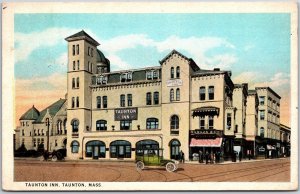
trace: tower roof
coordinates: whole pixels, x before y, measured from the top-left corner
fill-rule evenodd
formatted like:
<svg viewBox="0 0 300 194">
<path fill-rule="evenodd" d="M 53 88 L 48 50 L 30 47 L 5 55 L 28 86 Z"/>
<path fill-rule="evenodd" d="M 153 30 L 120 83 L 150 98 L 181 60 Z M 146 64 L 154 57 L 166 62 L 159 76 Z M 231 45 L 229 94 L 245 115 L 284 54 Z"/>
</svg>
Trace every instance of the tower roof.
<svg viewBox="0 0 300 194">
<path fill-rule="evenodd" d="M 39 117 L 40 113 L 39 112 L 34 106 L 33 104 L 32 108 L 31 108 L 21 116 L 19 120 L 35 120 Z"/>
<path fill-rule="evenodd" d="M 97 62 L 103 63 L 108 65 L 111 63 L 109 61 L 102 52 L 98 49 L 97 50 Z"/>
<path fill-rule="evenodd" d="M 88 34 L 83 30 L 70 36 L 64 39 L 69 42 L 70 42 L 78 40 L 85 40 L 92 44 L 96 46 L 99 46 L 100 44 Z"/>
</svg>

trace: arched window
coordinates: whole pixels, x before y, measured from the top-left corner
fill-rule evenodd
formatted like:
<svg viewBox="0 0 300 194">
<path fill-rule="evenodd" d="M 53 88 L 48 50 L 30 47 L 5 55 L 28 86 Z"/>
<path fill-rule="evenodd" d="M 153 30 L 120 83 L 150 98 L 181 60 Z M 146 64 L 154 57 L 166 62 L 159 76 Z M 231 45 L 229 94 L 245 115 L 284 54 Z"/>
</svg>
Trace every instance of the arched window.
<svg viewBox="0 0 300 194">
<path fill-rule="evenodd" d="M 180 78 L 180 67 L 178 65 L 176 68 L 176 78 Z"/>
<path fill-rule="evenodd" d="M 57 134 L 62 134 L 62 122 L 63 121 L 59 120 L 57 122 Z"/>
<path fill-rule="evenodd" d="M 136 155 L 139 156 L 143 156 L 143 152 L 146 150 L 149 155 L 150 150 L 151 151 L 153 152 L 151 153 L 158 155 L 159 144 L 158 142 L 153 140 L 148 139 L 146 140 L 142 140 L 137 142 L 136 145 Z"/>
<path fill-rule="evenodd" d="M 149 129 L 158 129 L 159 125 L 159 122 L 157 118 L 147 118 L 146 123 L 146 128 Z"/>
<path fill-rule="evenodd" d="M 72 108 L 76 107 L 75 106 L 75 97 L 72 97 Z"/>
<path fill-rule="evenodd" d="M 118 141 L 113 141 L 110 145 L 110 157 L 113 158 L 131 158 L 131 143 L 127 141 L 123 140 L 116 140 Z"/>
<path fill-rule="evenodd" d="M 264 138 L 264 128 L 262 126 L 260 129 L 260 137 Z"/>
<path fill-rule="evenodd" d="M 77 97 L 76 100 L 76 106 L 79 107 L 79 97 Z"/>
<path fill-rule="evenodd" d="M 64 134 L 67 134 L 67 126 L 66 128 L 67 123 L 67 119 L 65 119 L 64 122 L 63 126 L 64 124 Z"/>
<path fill-rule="evenodd" d="M 179 129 L 179 119 L 177 115 L 173 115 L 171 118 L 170 124 L 170 128 L 173 129 Z"/>
<path fill-rule="evenodd" d="M 98 95 L 96 99 L 97 107 L 97 108 L 101 108 L 101 97 L 99 96 Z"/>
<path fill-rule="evenodd" d="M 174 78 L 174 67 L 171 67 L 170 74 L 171 78 Z"/>
<path fill-rule="evenodd" d="M 78 153 L 79 149 L 79 145 L 78 141 L 72 141 L 71 146 L 71 152 L 74 153 Z"/>
<path fill-rule="evenodd" d="M 76 82 L 76 87 L 79 88 L 79 77 L 77 77 Z"/>
<path fill-rule="evenodd" d="M 180 99 L 180 89 L 178 87 L 176 90 L 176 101 L 179 101 Z"/>
<path fill-rule="evenodd" d="M 78 131 L 79 122 L 76 118 L 75 120 L 73 120 L 71 124 L 72 126 L 72 131 L 73 133 L 77 133 Z"/>
<path fill-rule="evenodd" d="M 171 140 L 169 144 L 170 148 L 170 156 L 171 154 L 170 158 L 173 159 L 177 160 L 179 159 L 179 155 L 181 143 L 176 139 L 172 139 L 174 140 Z"/>
<path fill-rule="evenodd" d="M 170 92 L 170 101 L 174 101 L 174 89 L 171 89 Z"/>
<path fill-rule="evenodd" d="M 96 130 L 99 131 L 103 130 L 107 130 L 107 121 L 105 120 L 100 120 L 96 121 Z"/>
</svg>

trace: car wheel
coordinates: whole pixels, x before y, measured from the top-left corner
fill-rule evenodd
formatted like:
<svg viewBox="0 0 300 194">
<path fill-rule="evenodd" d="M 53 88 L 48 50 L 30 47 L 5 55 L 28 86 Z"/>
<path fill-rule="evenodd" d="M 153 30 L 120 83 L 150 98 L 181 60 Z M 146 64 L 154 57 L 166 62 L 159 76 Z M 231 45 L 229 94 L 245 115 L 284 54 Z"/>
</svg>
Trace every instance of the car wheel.
<svg viewBox="0 0 300 194">
<path fill-rule="evenodd" d="M 166 165 L 166 170 L 169 172 L 174 172 L 176 169 L 176 167 L 174 163 L 170 162 L 169 161 Z"/>
<path fill-rule="evenodd" d="M 56 160 L 57 162 L 57 156 L 55 155 L 53 155 L 51 160 L 55 162 Z"/>
<path fill-rule="evenodd" d="M 144 163 L 142 161 L 138 161 L 136 164 L 137 171 L 138 170 L 140 171 L 144 169 Z"/>
</svg>

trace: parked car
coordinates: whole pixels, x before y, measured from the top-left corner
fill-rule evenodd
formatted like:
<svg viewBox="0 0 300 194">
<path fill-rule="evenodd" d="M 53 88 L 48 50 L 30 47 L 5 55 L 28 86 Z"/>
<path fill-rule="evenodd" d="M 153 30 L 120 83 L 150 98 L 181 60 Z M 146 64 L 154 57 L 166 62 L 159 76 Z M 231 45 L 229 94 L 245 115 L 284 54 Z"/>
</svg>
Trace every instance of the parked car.
<svg viewBox="0 0 300 194">
<path fill-rule="evenodd" d="M 174 160 L 172 160 L 164 159 L 162 155 L 162 149 L 143 149 L 141 153 L 140 154 L 136 156 L 136 166 L 137 170 L 141 171 L 142 170 L 146 167 L 149 168 L 160 168 L 164 167 L 168 172 L 173 172 L 178 169 L 178 166 L 179 162 Z"/>
</svg>

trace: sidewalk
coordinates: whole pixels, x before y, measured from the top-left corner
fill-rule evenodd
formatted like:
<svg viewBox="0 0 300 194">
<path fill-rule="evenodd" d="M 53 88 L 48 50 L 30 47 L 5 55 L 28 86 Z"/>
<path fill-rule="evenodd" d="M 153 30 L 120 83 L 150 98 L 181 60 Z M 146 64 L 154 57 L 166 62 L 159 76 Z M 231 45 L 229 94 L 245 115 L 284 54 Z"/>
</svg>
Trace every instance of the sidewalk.
<svg viewBox="0 0 300 194">
<path fill-rule="evenodd" d="M 222 165 L 235 164 L 246 163 L 257 162 L 264 161 L 275 160 L 286 159 L 287 157 L 283 158 L 278 158 L 268 159 L 270 158 L 264 159 L 256 159 L 246 160 L 248 159 L 241 160 L 241 162 L 237 160 L 236 162 L 228 161 L 226 161 L 219 163 L 218 162 L 217 165 Z M 213 165 L 211 163 L 206 164 L 204 160 L 204 163 L 200 163 L 197 161 L 185 161 L 186 164 L 202 165 Z M 213 163 L 214 166 L 215 164 L 216 166 L 216 163 Z"/>
</svg>

